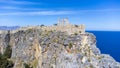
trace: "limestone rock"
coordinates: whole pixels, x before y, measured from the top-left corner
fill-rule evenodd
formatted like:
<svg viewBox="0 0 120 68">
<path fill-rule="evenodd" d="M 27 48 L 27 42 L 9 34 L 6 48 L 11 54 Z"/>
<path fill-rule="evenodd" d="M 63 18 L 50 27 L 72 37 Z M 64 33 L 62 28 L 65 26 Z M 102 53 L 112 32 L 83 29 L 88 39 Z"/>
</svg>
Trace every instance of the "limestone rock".
<svg viewBox="0 0 120 68">
<path fill-rule="evenodd" d="M 12 54 L 11 59 L 14 63 L 14 68 L 24 68 L 24 63 L 28 64 L 29 65 L 34 68 L 120 68 L 120 63 L 115 61 L 111 56 L 105 54 L 101 54 L 99 49 L 97 48 L 96 43 L 96 37 L 91 33 L 87 33 L 87 32 L 83 34 L 80 33 L 76 35 L 76 34 L 69 35 L 67 32 L 55 31 L 43 31 L 42 29 L 34 28 L 32 29 L 21 30 L 14 32 L 15 31 L 10 32 L 10 35 L 8 35 L 8 32 L 2 33 L 0 35 L 0 53 L 3 53 L 6 47 L 6 46 L 10 44 L 12 48 Z"/>
</svg>

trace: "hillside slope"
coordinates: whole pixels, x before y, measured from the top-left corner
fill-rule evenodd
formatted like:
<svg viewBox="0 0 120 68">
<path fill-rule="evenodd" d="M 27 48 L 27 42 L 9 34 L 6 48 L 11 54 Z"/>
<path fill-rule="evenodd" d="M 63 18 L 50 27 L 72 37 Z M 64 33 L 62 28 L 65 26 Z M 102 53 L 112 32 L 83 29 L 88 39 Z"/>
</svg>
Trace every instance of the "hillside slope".
<svg viewBox="0 0 120 68">
<path fill-rule="evenodd" d="M 99 49 L 96 46 L 96 37 L 91 33 L 87 33 L 87 32 L 83 34 L 79 33 L 77 33 L 70 35 L 66 32 L 54 31 L 42 31 L 44 30 L 34 28 L 34 29 L 21 30 L 14 32 L 7 31 L 3 32 L 1 32 L 0 37 L 0 53 L 3 54 L 8 46 L 8 44 L 11 48 L 11 56 L 9 60 L 10 60 L 14 63 L 13 68 L 25 68 L 26 66 L 26 65 L 30 68 L 30 67 L 33 68 L 120 68 L 120 63 L 116 62 L 112 57 L 106 54 L 101 54 Z"/>
</svg>

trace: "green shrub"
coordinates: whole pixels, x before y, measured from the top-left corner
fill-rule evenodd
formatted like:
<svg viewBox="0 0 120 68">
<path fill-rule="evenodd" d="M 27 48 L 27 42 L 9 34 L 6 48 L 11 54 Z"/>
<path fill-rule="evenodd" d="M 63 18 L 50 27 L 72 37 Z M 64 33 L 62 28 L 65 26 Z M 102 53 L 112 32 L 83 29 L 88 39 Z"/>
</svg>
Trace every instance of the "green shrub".
<svg viewBox="0 0 120 68">
<path fill-rule="evenodd" d="M 26 32 L 27 34 L 32 32 L 33 30 L 34 29 L 30 29 L 26 30 Z"/>
<path fill-rule="evenodd" d="M 25 63 L 24 62 L 24 67 L 27 68 L 34 68 L 29 66 L 31 65 L 29 65 Z"/>
<path fill-rule="evenodd" d="M 1 57 L 0 60 L 0 68 L 12 68 L 14 65 L 12 61 L 10 61 L 3 57 Z"/>
<path fill-rule="evenodd" d="M 12 49 L 11 48 L 9 44 L 5 51 L 3 55 L 3 57 L 8 58 L 10 58 L 12 53 Z"/>
<path fill-rule="evenodd" d="M 94 68 L 92 64 L 90 64 L 90 68 Z"/>
<path fill-rule="evenodd" d="M 43 24 L 39 26 L 41 26 L 42 27 L 46 25 Z"/>
<path fill-rule="evenodd" d="M 72 47 L 72 43 L 68 43 L 70 44 L 68 45 L 71 50 Z"/>
<path fill-rule="evenodd" d="M 80 26 L 76 25 L 74 26 L 78 28 Z"/>
<path fill-rule="evenodd" d="M 74 33 L 74 35 L 78 35 L 78 33 Z"/>
<path fill-rule="evenodd" d="M 5 51 L 3 55 L 1 53 L 0 56 L 0 68 L 11 68 L 15 65 L 14 64 L 12 61 L 8 60 L 11 56 L 12 50 L 9 44 Z"/>
<path fill-rule="evenodd" d="M 78 32 L 81 33 L 81 31 Z"/>
</svg>

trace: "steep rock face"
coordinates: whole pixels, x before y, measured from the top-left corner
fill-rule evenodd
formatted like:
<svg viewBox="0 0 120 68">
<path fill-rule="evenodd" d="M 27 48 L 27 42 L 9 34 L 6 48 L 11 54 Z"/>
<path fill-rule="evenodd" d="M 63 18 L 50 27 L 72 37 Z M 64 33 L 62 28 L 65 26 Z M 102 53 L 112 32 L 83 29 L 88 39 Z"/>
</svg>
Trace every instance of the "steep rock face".
<svg viewBox="0 0 120 68">
<path fill-rule="evenodd" d="M 113 59 L 113 58 L 108 55 L 104 54 L 101 54 L 99 49 L 96 46 L 96 40 L 95 36 L 91 33 L 77 34 L 69 35 L 69 34 L 65 32 L 55 31 L 43 31 L 40 29 L 29 29 L 27 30 L 21 30 L 17 32 L 8 34 L 8 32 L 0 35 L 1 36 L 0 41 L 1 42 L 0 49 L 1 47 L 0 51 L 2 54 L 4 50 L 7 45 L 11 45 L 12 49 L 12 54 L 11 59 L 14 63 L 14 68 L 24 68 L 24 63 L 28 64 L 30 67 L 37 68 L 120 68 L 120 64 Z"/>
<path fill-rule="evenodd" d="M 3 54 L 6 48 L 9 44 L 10 40 L 10 35 L 9 31 L 5 31 L 1 33 L 0 36 L 0 53 Z"/>
</svg>

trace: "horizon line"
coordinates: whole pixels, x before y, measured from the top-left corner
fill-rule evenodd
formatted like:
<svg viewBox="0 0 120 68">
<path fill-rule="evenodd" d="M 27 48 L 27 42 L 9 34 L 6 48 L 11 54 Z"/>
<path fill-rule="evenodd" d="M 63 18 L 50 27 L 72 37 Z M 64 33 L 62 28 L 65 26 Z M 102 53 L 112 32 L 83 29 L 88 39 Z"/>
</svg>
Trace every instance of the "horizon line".
<svg viewBox="0 0 120 68">
<path fill-rule="evenodd" d="M 102 30 L 98 29 L 94 30 L 95 29 L 85 29 L 86 33 L 88 31 L 118 31 L 119 33 L 120 30 L 107 29 L 100 29 Z M 7 26 L 3 25 L 5 26 L 0 26 L 1 27 L 8 27 L 9 28 L 16 27 L 20 28 L 23 27 L 36 26 L 41 26 L 39 25 L 31 25 L 21 26 L 15 25 L 17 26 Z M 41 23 L 41 25 L 42 25 L 42 24 Z M 46 25 L 45 24 L 45 26 L 46 26 Z"/>
</svg>

